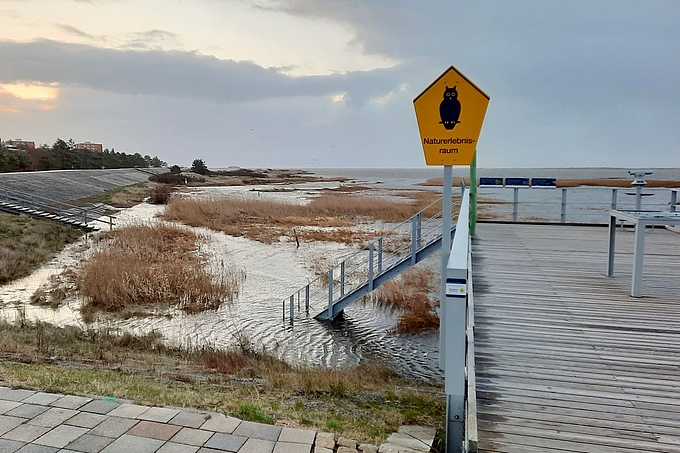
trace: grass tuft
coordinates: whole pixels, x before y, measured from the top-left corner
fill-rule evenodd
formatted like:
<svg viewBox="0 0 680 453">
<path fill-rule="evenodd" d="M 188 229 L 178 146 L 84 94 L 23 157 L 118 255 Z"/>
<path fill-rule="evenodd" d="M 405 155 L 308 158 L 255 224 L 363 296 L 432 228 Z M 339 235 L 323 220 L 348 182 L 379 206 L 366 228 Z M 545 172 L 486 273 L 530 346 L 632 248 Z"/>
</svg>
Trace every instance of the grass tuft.
<svg viewBox="0 0 680 453">
<path fill-rule="evenodd" d="M 414 267 L 406 271 L 396 278 L 386 283 L 369 295 L 366 298 L 380 306 L 401 312 L 396 326 L 394 330 L 399 333 L 413 334 L 431 330 L 437 330 L 439 326 L 439 318 L 428 295 L 437 289 L 433 287 L 434 273 L 431 269 Z"/>
<path fill-rule="evenodd" d="M 82 309 L 86 312 L 93 308 L 111 312 L 129 312 L 134 309 L 143 310 L 159 306 L 177 306 L 188 313 L 217 308 L 226 301 L 230 301 L 237 296 L 244 274 L 234 268 L 224 266 L 219 275 L 210 275 L 206 269 L 207 259 L 198 252 L 199 238 L 192 232 L 176 226 L 159 224 L 132 226 L 112 231 L 101 236 L 100 248 L 82 267 L 77 287 L 86 299 Z"/>
</svg>

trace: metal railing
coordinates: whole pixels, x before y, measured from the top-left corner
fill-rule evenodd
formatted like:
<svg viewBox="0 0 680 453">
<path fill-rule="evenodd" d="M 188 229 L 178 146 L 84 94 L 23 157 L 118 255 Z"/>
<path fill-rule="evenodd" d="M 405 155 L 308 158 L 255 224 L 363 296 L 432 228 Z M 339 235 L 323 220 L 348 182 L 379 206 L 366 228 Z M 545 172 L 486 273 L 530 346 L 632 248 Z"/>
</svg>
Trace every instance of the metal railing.
<svg viewBox="0 0 680 453">
<path fill-rule="evenodd" d="M 581 223 L 608 224 L 608 212 L 613 209 L 634 210 L 636 205 L 635 188 L 576 187 L 556 189 L 534 188 L 491 188 L 480 186 L 478 202 L 480 220 L 492 220 L 520 222 Z M 654 211 L 677 211 L 678 190 L 648 188 L 643 190 L 642 205 L 640 209 Z"/>
<path fill-rule="evenodd" d="M 295 319 L 321 313 L 326 309 L 328 319 L 332 319 L 341 310 L 333 307 L 337 302 L 360 289 L 373 290 L 376 281 L 380 276 L 384 276 L 404 262 L 410 260 L 412 265 L 416 263 L 418 251 L 422 250 L 441 238 L 442 224 L 442 212 L 440 206 L 437 212 L 427 217 L 424 216 L 438 207 L 443 202 L 441 197 L 416 214 L 369 243 L 364 247 L 348 256 L 290 296 L 283 300 L 283 321 L 288 320 L 292 324 Z"/>
<path fill-rule="evenodd" d="M 96 223 L 102 223 L 109 226 L 109 230 L 113 228 L 115 217 L 101 212 L 101 208 L 87 207 L 81 207 L 51 199 L 8 189 L 0 189 L 0 201 L 46 213 L 53 214 L 60 217 L 85 224 Z"/>
</svg>

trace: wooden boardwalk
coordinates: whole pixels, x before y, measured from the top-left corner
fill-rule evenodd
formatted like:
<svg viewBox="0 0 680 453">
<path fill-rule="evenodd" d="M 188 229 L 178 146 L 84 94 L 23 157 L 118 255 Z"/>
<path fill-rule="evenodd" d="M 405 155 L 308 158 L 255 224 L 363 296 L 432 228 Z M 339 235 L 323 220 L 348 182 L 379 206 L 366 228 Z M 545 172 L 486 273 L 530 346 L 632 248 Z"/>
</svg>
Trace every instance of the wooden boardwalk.
<svg viewBox="0 0 680 453">
<path fill-rule="evenodd" d="M 472 248 L 475 304 L 475 352 L 477 368 L 479 452 L 680 452 L 680 235 L 660 228 L 646 233 L 643 298 L 630 297 L 633 256 L 633 232 L 618 232 L 615 277 L 607 278 L 607 228 L 598 227 L 479 224 Z"/>
</svg>

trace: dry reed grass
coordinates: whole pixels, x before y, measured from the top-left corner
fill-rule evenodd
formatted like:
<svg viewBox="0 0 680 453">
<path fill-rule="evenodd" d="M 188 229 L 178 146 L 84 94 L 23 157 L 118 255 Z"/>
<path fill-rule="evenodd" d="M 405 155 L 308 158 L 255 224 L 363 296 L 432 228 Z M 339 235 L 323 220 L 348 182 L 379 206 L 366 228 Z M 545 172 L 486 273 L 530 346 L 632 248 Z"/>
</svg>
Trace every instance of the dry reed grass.
<svg viewBox="0 0 680 453">
<path fill-rule="evenodd" d="M 266 243 L 277 241 L 283 237 L 293 241 L 297 232 L 298 239 L 309 240 L 322 240 L 346 243 L 361 243 L 376 235 L 374 233 L 362 233 L 350 228 L 343 228 L 357 225 L 360 221 L 377 220 L 388 222 L 398 222 L 407 219 L 432 200 L 433 196 L 428 193 L 412 192 L 408 202 L 398 202 L 380 198 L 360 196 L 354 194 L 327 192 L 306 205 L 255 199 L 239 199 L 229 198 L 203 200 L 178 197 L 170 199 L 168 206 L 163 215 L 164 220 L 181 222 L 194 227 L 205 227 L 236 236 L 243 236 Z M 318 229 L 300 228 L 312 226 Z"/>
<path fill-rule="evenodd" d="M 431 178 L 422 183 L 417 184 L 419 185 L 424 186 L 439 186 L 439 187 L 443 186 L 443 178 L 438 177 L 436 178 Z M 469 186 L 470 182 L 470 178 L 452 177 L 452 186 L 456 187 L 460 186 L 462 180 L 464 181 L 466 186 Z"/>
<path fill-rule="evenodd" d="M 431 301 L 429 295 L 433 290 L 434 271 L 430 269 L 414 267 L 406 271 L 396 278 L 386 283 L 369 295 L 367 299 L 380 306 L 401 312 L 398 319 L 397 325 L 394 330 L 399 333 L 418 333 L 429 330 L 435 330 L 439 328 L 439 318 Z"/>
<path fill-rule="evenodd" d="M 144 311 L 157 306 L 177 306 L 188 313 L 217 308 L 237 295 L 244 275 L 233 268 L 225 267 L 219 275 L 210 275 L 206 269 L 207 259 L 196 251 L 200 240 L 193 232 L 179 227 L 159 224 L 155 225 L 137 225 L 119 229 L 103 235 L 101 241 L 102 247 L 83 265 L 78 282 L 79 291 L 86 299 L 82 310 L 98 309 L 129 314 L 132 309 Z"/>
</svg>

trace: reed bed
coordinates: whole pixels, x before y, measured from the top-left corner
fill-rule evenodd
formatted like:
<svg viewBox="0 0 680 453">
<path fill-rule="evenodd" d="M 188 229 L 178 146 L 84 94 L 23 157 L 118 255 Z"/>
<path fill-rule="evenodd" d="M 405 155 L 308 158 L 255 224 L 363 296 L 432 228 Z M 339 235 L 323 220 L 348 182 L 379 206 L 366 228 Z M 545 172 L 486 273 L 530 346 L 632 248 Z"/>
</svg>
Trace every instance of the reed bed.
<svg viewBox="0 0 680 453">
<path fill-rule="evenodd" d="M 379 306 L 401 312 L 394 330 L 399 333 L 418 333 L 439 328 L 439 317 L 436 312 L 435 307 L 429 296 L 437 288 L 433 287 L 435 273 L 432 269 L 415 267 L 406 271 L 396 278 L 386 283 L 365 298 Z"/>
<path fill-rule="evenodd" d="M 226 198 L 201 200 L 182 197 L 171 198 L 163 215 L 164 220 L 177 221 L 196 227 L 204 227 L 236 236 L 244 236 L 266 243 L 278 241 L 283 237 L 289 240 L 301 239 L 314 240 L 324 240 L 348 243 L 365 242 L 369 237 L 350 228 L 364 221 L 400 222 L 409 218 L 429 203 L 436 194 L 419 194 L 406 198 L 404 202 L 337 192 L 327 192 L 306 205 L 267 200 Z M 329 228 L 325 233 L 312 229 L 299 227 Z"/>
<path fill-rule="evenodd" d="M 154 225 L 137 225 L 119 229 L 101 236 L 99 249 L 82 267 L 78 281 L 79 293 L 85 297 L 84 312 L 94 309 L 128 314 L 137 311 L 144 311 L 157 307 L 177 306 L 188 313 L 218 308 L 224 302 L 233 300 L 238 294 L 244 275 L 234 268 L 225 265 L 218 275 L 213 275 L 206 270 L 208 259 L 197 251 L 201 239 L 189 230 L 176 226 L 159 224 Z"/>
</svg>

